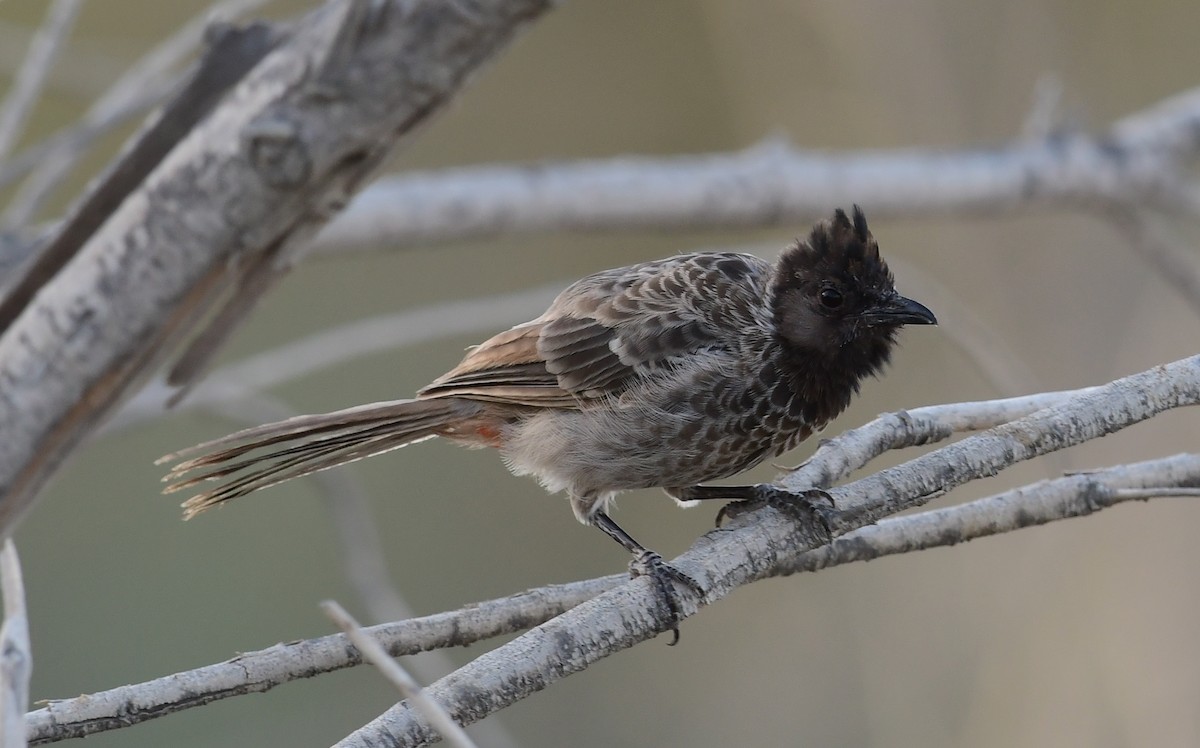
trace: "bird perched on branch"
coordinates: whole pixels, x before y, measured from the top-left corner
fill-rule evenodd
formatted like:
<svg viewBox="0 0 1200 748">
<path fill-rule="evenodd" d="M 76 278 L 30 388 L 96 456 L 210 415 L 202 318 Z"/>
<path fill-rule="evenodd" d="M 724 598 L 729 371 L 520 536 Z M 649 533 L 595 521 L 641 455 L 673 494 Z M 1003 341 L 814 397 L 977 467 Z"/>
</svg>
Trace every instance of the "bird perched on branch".
<svg viewBox="0 0 1200 748">
<path fill-rule="evenodd" d="M 703 486 L 699 483 L 735 475 L 796 446 L 845 409 L 865 376 L 877 374 L 887 362 L 901 325 L 937 323 L 930 309 L 900 294 L 857 205 L 851 217 L 841 210 L 813 228 L 808 238 L 785 248 L 774 264 L 751 255 L 722 252 L 693 253 L 596 273 L 568 286 L 540 317 L 499 334 L 470 350 L 459 364 L 408 399 L 375 403 L 320 415 L 308 415 L 241 431 L 160 459 L 160 463 L 198 452 L 206 454 L 179 462 L 166 478 L 169 493 L 213 480 L 225 481 L 183 503 L 187 517 L 262 488 L 437 436 L 470 447 L 495 447 L 513 473 L 534 475 L 549 492 L 566 491 L 576 518 L 609 534 L 635 556 L 635 570 L 697 586 L 627 534 L 608 515 L 609 502 L 621 491 L 658 486 L 680 502 L 711 498 L 750 500 L 764 496 L 763 486 Z"/>
</svg>

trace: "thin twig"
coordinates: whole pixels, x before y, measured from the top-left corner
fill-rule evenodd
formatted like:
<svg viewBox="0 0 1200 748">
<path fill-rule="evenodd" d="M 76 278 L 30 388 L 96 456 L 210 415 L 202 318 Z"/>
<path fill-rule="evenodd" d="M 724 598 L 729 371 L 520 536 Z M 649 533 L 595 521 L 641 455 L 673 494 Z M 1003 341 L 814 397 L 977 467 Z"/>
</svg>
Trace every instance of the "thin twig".
<svg viewBox="0 0 1200 748">
<path fill-rule="evenodd" d="M 60 52 L 44 88 L 78 99 L 90 100 L 119 76 L 124 67 L 107 43 L 82 39 L 72 39 L 70 45 Z M 30 41 L 36 30 L 16 22 L 0 19 L 0 75 L 9 80 L 15 79 L 16 73 L 25 61 Z"/>
<path fill-rule="evenodd" d="M 0 744 L 7 748 L 23 748 L 26 744 L 26 729 L 25 714 L 29 705 L 29 685 L 32 672 L 32 656 L 21 566 L 15 546 L 10 538 L 6 538 L 0 551 L 0 591 L 3 595 L 4 622 L 0 629 Z"/>
<path fill-rule="evenodd" d="M 387 680 L 392 683 L 407 701 L 424 714 L 434 728 L 447 742 L 460 748 L 474 748 L 474 743 L 460 726 L 433 700 L 428 697 L 420 686 L 383 647 L 380 643 L 365 632 L 345 609 L 333 600 L 327 600 L 320 604 L 326 615 L 340 627 L 365 660 L 374 665 Z"/>
<path fill-rule="evenodd" d="M 1060 118 L 1064 89 L 1061 79 L 1055 74 L 1046 74 L 1039 77 L 1035 84 L 1033 94 L 1033 103 L 1023 123 L 1021 130 L 1022 137 L 1028 140 L 1041 140 L 1053 134 L 1060 124 Z"/>
<path fill-rule="evenodd" d="M 28 147 L 7 161 L 0 164 L 0 190 L 35 169 L 54 160 L 74 161 L 99 138 L 131 121 L 161 101 L 171 92 L 178 89 L 178 80 L 172 80 L 142 90 L 139 96 L 125 102 L 124 106 L 115 109 L 103 117 L 84 115 L 79 122 L 63 128 L 41 141 Z M 17 224 L 18 212 L 14 210 L 10 223 Z M 26 208 L 19 211 L 22 217 L 28 213 Z"/>
<path fill-rule="evenodd" d="M 270 0 L 220 0 L 186 21 L 173 33 L 139 58 L 96 102 L 88 113 L 104 119 L 141 97 L 143 91 L 156 88 L 177 79 L 178 69 L 196 50 L 209 27 L 215 23 L 228 23 L 260 8 Z"/>
<path fill-rule="evenodd" d="M 55 0 L 48 10 L 44 23 L 32 41 L 23 64 L 18 72 L 12 91 L 0 106 L 0 162 L 4 161 L 23 129 L 24 125 L 38 98 L 60 47 L 69 35 L 82 0 Z"/>
</svg>

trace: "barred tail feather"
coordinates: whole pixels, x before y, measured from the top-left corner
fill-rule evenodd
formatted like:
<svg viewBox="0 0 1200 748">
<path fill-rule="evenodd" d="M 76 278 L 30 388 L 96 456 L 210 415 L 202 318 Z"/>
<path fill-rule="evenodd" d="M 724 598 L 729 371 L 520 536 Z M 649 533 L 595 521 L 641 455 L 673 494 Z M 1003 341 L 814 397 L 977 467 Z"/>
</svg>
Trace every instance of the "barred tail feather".
<svg viewBox="0 0 1200 748">
<path fill-rule="evenodd" d="M 403 400 L 372 404 L 324 414 L 301 416 L 240 431 L 160 458 L 158 464 L 199 452 L 206 454 L 178 462 L 162 480 L 170 483 L 163 493 L 173 493 L 210 481 L 226 481 L 220 485 L 192 496 L 182 503 L 186 520 L 202 511 L 252 492 L 296 478 L 396 449 L 437 435 L 438 430 L 479 411 L 479 404 L 453 398 L 419 400 Z M 265 452 L 258 451 L 277 445 L 281 447 Z"/>
</svg>

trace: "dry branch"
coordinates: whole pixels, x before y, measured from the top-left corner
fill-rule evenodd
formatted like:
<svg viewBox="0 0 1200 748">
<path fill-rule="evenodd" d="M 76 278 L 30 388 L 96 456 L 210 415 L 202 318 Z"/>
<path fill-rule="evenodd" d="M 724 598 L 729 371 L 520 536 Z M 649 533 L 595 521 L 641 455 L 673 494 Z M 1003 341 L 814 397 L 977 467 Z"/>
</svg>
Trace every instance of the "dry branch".
<svg viewBox="0 0 1200 748">
<path fill-rule="evenodd" d="M 1200 403 L 1200 355 L 1121 379 L 904 463 L 830 491 L 838 509 L 825 518 L 836 537 L 894 513 L 916 507 L 962 483 L 995 474 L 1012 464 L 1100 437 L 1175 407 Z M 470 724 L 608 656 L 672 628 L 674 622 L 650 580 L 639 578 L 606 592 L 477 659 L 427 688 L 460 724 Z M 712 604 L 737 587 L 794 565 L 796 557 L 831 541 L 816 522 L 800 522 L 773 507 L 741 515 L 728 526 L 706 534 L 672 564 L 705 586 L 705 599 L 694 604 Z M 402 702 L 339 743 L 340 748 L 425 745 L 434 738 L 423 718 Z M 690 615 L 697 608 L 685 603 L 683 615 Z"/>
<path fill-rule="evenodd" d="M 563 230 L 618 231 L 757 227 L 806 223 L 835 205 L 856 202 L 868 207 L 873 217 L 963 213 L 995 213 L 1026 209 L 1099 207 L 1127 203 L 1200 217 L 1200 189 L 1188 170 L 1200 152 L 1200 89 L 1190 90 L 1119 121 L 1104 133 L 1049 134 L 1037 140 L 1018 139 L 995 147 L 942 150 L 905 149 L 835 153 L 798 149 L 773 140 L 741 152 L 660 158 L 620 158 L 560 163 L 482 167 L 413 173 L 379 180 L 315 239 L 320 251 L 340 251 L 346 248 L 397 248 L 505 234 Z"/>
<path fill-rule="evenodd" d="M 837 565 L 966 542 L 973 539 L 1086 514 L 1137 498 L 1125 489 L 1154 489 L 1156 497 L 1166 494 L 1162 487 L 1200 484 L 1200 455 L 1185 454 L 1046 481 L 955 507 L 886 520 L 839 537 L 830 544 L 802 554 L 775 571 L 779 575 L 818 570 Z M 282 683 L 361 664 L 360 658 L 337 636 L 286 644 L 242 655 L 231 661 L 70 700 L 58 701 L 30 714 L 30 740 L 46 742 L 89 734 L 155 718 L 222 698 L 264 691 Z M 433 616 L 367 628 L 393 656 L 474 643 L 493 636 L 528 629 L 627 581 L 623 574 L 546 587 Z"/>
<path fill-rule="evenodd" d="M 446 102 L 473 70 L 548 6 L 551 0 L 474 3 L 341 0 L 272 35 L 260 52 L 185 104 L 173 141 L 161 117 L 149 126 L 89 197 L 61 227 L 43 266 L 3 302 L 0 362 L 0 529 L 9 530 L 49 475 L 195 320 L 214 315 L 217 322 L 176 372 L 186 382 L 269 284 L 296 259 L 298 247 L 342 205 L 395 144 Z M 754 226 L 804 221 L 836 202 L 862 201 L 878 214 L 1005 210 L 1033 206 L 1152 209 L 1200 216 L 1200 190 L 1187 170 L 1200 150 L 1200 88 L 1121 121 L 1101 135 L 1047 133 L 997 149 L 838 155 L 804 152 L 774 142 L 739 154 L 669 159 L 630 159 L 538 167 L 503 167 L 412 175 L 379 185 L 317 243 L 402 246 L 516 231 Z M 1192 358 L 1086 391 L 894 414 L 828 445 L 782 483 L 793 488 L 833 484 L 888 448 L 935 442 L 967 428 L 992 430 L 830 492 L 838 501 L 833 541 L 776 509 L 761 509 L 707 535 L 675 563 L 708 585 L 707 605 L 754 579 L 949 543 L 1088 512 L 1130 499 L 1193 494 L 1200 470 L 1193 455 L 1052 481 L 958 507 L 897 519 L 879 519 L 1008 465 L 1115 431 L 1164 410 L 1200 401 L 1200 358 Z M 428 689 L 461 722 L 475 721 L 599 659 L 668 629 L 672 624 L 646 580 L 608 579 L 558 588 L 517 614 L 509 600 L 496 602 L 473 630 L 466 624 L 487 605 L 395 625 L 402 639 L 389 639 L 392 653 L 448 646 L 545 621 L 578 603 L 571 611 L 483 657 Z M 340 636 L 271 649 L 154 682 L 51 705 L 30 715 L 30 735 L 41 742 L 108 729 L 357 662 Z M 401 705 L 345 740 L 347 746 L 422 744 L 434 737 L 423 717 Z M 1143 251 L 1163 264 L 1187 261 L 1147 239 Z M 152 156 L 137 147 L 158 136 Z"/>
<path fill-rule="evenodd" d="M 824 486 L 841 479 L 888 449 L 936 442 L 962 431 L 997 428 L 832 492 L 848 510 L 845 526 L 867 516 L 854 498 L 867 495 L 884 502 L 871 480 L 881 478 L 898 497 L 928 490 L 929 475 L 937 482 L 991 474 L 1012 462 L 1107 433 L 1168 408 L 1200 401 L 1200 356 L 1098 387 L 985 402 L 938 405 L 889 414 L 822 444 L 812 459 L 792 473 L 790 480 Z M 809 531 L 773 509 L 760 510 L 706 536 L 676 562 L 709 583 L 709 603 L 738 585 L 762 578 L 945 545 L 1097 511 L 1120 502 L 1171 493 L 1163 489 L 1200 485 L 1200 455 L 1187 454 L 1046 481 L 955 507 L 882 521 L 841 535 L 829 544 L 804 552 L 816 543 Z M 670 625 L 653 592 L 642 582 L 615 576 L 540 589 L 456 611 L 368 629 L 394 655 L 465 644 L 550 621 L 547 626 L 492 653 L 429 688 L 456 718 L 473 720 L 627 645 L 654 635 Z M 76 699 L 60 701 L 30 714 L 30 740 L 45 742 L 116 728 L 231 696 L 267 690 L 286 681 L 360 663 L 339 637 L 327 637 L 245 654 L 232 661 Z M 471 684 L 473 678 L 502 678 L 520 688 L 490 688 L 495 698 L 488 702 L 454 700 L 456 684 Z M 429 736 L 402 708 L 369 730 L 387 744 L 415 744 L 392 741 L 401 727 Z M 587 609 L 563 619 L 550 619 L 589 600 Z M 468 690 L 482 700 L 483 690 Z"/>
<path fill-rule="evenodd" d="M 192 374 L 267 285 L 293 262 L 295 248 L 344 204 L 383 157 L 453 96 L 469 75 L 550 5 L 549 0 L 507 0 L 476 4 L 468 15 L 457 4 L 431 0 L 376 2 L 340 0 L 311 13 L 178 141 L 93 232 L 82 232 L 57 256 L 62 265 L 48 278 L 17 287 L 0 311 L 7 328 L 0 340 L 0 427 L 7 436 L 0 448 L 0 527 L 10 529 L 54 470 L 197 320 L 216 314 L 185 368 Z"/>
<path fill-rule="evenodd" d="M 29 739 L 34 745 L 116 729 L 233 696 L 266 691 L 282 683 L 360 664 L 361 659 L 342 633 L 310 640 L 281 643 L 260 651 L 243 653 L 229 661 L 171 675 L 154 681 L 122 687 L 74 699 L 56 701 L 28 715 Z M 573 584 L 547 587 L 496 600 L 479 603 L 462 610 L 365 628 L 393 656 L 414 654 L 431 649 L 462 646 L 486 639 L 528 629 L 611 587 L 616 577 Z"/>
</svg>

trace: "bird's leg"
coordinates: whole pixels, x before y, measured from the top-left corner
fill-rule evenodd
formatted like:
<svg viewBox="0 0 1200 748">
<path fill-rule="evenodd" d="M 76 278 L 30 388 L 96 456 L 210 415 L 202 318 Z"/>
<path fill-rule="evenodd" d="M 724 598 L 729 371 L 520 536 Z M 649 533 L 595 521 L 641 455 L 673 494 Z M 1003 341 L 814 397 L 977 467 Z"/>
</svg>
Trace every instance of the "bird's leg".
<svg viewBox="0 0 1200 748">
<path fill-rule="evenodd" d="M 756 484 L 735 486 L 711 486 L 699 485 L 666 489 L 667 493 L 678 501 L 721 500 L 732 500 L 720 509 L 716 518 L 716 525 L 720 526 L 725 519 L 734 517 L 765 505 L 771 505 L 796 516 L 798 509 L 809 518 L 815 517 L 827 534 L 832 534 L 831 511 L 836 508 L 831 496 L 825 490 L 813 489 L 795 493 L 769 484 Z"/>
<path fill-rule="evenodd" d="M 634 557 L 630 564 L 631 577 L 647 576 L 654 580 L 661 594 L 665 599 L 673 620 L 672 630 L 674 635 L 671 645 L 677 644 L 679 637 L 678 625 L 682 618 L 678 595 L 672 583 L 677 582 L 689 588 L 702 598 L 705 590 L 695 580 L 664 561 L 660 554 L 648 549 L 633 538 L 605 513 L 601 511 L 593 515 L 592 521 L 594 525 L 629 551 Z"/>
</svg>

